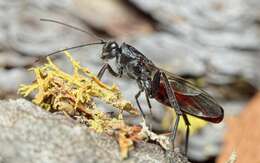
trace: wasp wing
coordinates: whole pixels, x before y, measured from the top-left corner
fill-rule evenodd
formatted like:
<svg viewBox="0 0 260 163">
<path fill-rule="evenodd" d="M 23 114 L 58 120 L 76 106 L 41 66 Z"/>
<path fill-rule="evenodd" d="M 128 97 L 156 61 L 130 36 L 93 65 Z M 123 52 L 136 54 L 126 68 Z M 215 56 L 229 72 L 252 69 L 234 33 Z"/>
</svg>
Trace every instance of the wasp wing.
<svg viewBox="0 0 260 163">
<path fill-rule="evenodd" d="M 211 122 L 217 123 L 221 121 L 222 121 L 224 114 L 223 108 L 206 92 L 198 88 L 190 82 L 180 77 L 162 69 L 159 70 L 163 72 L 166 74 L 166 75 L 173 90 L 176 97 L 178 103 L 180 107 L 183 112 L 197 117 Z M 160 85 L 160 86 L 155 97 L 158 101 L 166 105 L 170 106 L 169 100 L 166 91 L 164 82 L 163 82 L 161 78 Z"/>
</svg>

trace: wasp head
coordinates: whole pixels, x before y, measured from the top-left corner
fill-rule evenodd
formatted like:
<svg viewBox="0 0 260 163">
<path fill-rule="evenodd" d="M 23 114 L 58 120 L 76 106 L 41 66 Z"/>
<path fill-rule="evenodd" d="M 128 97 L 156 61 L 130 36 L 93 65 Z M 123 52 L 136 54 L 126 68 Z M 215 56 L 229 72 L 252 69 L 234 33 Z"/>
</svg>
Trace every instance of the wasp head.
<svg viewBox="0 0 260 163">
<path fill-rule="evenodd" d="M 118 44 L 114 41 L 109 41 L 105 43 L 102 50 L 101 59 L 108 60 L 106 59 L 111 59 L 117 56 L 119 52 L 120 49 Z"/>
</svg>

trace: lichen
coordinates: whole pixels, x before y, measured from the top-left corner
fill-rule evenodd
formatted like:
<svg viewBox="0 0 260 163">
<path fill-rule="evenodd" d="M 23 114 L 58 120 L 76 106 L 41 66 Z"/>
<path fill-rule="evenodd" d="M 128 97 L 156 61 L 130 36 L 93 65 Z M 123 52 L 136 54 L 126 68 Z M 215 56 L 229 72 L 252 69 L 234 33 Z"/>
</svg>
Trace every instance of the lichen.
<svg viewBox="0 0 260 163">
<path fill-rule="evenodd" d="M 111 135 L 116 135 L 121 151 L 121 157 L 126 158 L 129 150 L 133 147 L 134 141 L 138 140 L 137 136 L 138 132 L 134 132 L 136 136 L 128 136 L 133 134 L 133 129 L 139 128 L 136 126 L 129 126 L 124 122 L 122 112 L 125 111 L 136 116 L 139 113 L 130 102 L 123 100 L 120 92 L 117 86 L 114 85 L 110 86 L 101 82 L 96 76 L 89 71 L 87 67 L 82 67 L 79 62 L 73 59 L 69 53 L 65 52 L 66 55 L 73 67 L 73 73 L 71 74 L 64 72 L 57 66 L 52 61 L 48 56 L 47 59 L 47 63 L 42 66 L 36 67 L 29 69 L 35 74 L 35 81 L 28 85 L 21 85 L 18 91 L 24 97 L 31 95 L 33 95 L 33 102 L 45 109 L 52 112 L 62 112 L 66 115 L 74 119 L 78 119 L 85 124 L 91 129 L 99 133 L 107 133 Z M 95 104 L 96 99 L 100 100 L 120 110 L 116 116 L 112 116 L 97 109 L 96 102 Z"/>
</svg>

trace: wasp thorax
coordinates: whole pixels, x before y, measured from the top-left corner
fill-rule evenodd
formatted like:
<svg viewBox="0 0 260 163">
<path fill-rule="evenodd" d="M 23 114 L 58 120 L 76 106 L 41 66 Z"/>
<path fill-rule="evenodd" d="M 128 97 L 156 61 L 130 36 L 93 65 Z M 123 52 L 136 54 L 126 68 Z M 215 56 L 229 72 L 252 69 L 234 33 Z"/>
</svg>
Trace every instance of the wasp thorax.
<svg viewBox="0 0 260 163">
<path fill-rule="evenodd" d="M 119 52 L 119 48 L 120 49 L 118 45 L 115 41 L 110 41 L 104 44 L 106 45 L 103 46 L 101 58 L 104 59 L 111 59 L 115 57 Z"/>
</svg>

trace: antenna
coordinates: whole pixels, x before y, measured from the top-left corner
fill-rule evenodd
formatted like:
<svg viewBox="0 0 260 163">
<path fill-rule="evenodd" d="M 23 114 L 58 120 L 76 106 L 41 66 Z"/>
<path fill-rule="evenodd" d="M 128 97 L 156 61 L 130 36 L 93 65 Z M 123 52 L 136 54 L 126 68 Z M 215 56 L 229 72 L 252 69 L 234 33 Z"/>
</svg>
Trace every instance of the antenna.
<svg viewBox="0 0 260 163">
<path fill-rule="evenodd" d="M 67 27 L 68 27 L 73 29 L 87 34 L 94 38 L 95 38 L 101 41 L 102 42 L 106 42 L 100 37 L 99 37 L 96 35 L 92 33 L 79 28 L 65 23 L 63 22 L 51 19 L 46 19 L 43 18 L 39 20 L 42 21 L 55 23 L 66 26 Z"/>
<path fill-rule="evenodd" d="M 100 37 L 99 37 L 94 34 L 79 28 L 62 22 L 60 21 L 49 19 L 40 19 L 40 21 L 50 22 L 59 24 L 73 29 L 87 34 L 99 40 L 101 42 L 88 43 L 75 46 L 55 51 L 46 55 L 47 56 L 40 57 L 33 63 L 36 63 L 40 61 L 45 58 L 53 55 L 67 50 L 71 50 L 74 49 L 88 46 L 93 45 L 104 44 L 107 42 L 105 41 Z"/>
<path fill-rule="evenodd" d="M 88 43 L 75 46 L 68 48 L 66 48 L 59 50 L 53 52 L 48 54 L 45 56 L 39 58 L 33 63 L 36 63 L 47 57 L 48 57 L 61 52 L 74 49 L 82 47 L 90 46 L 91 45 L 97 45 L 106 43 L 102 40 L 101 42 Z"/>
</svg>

